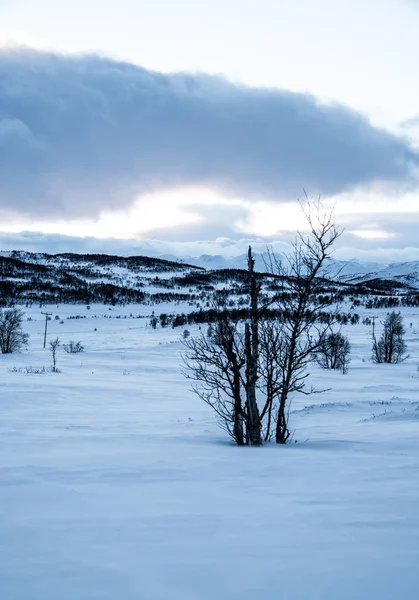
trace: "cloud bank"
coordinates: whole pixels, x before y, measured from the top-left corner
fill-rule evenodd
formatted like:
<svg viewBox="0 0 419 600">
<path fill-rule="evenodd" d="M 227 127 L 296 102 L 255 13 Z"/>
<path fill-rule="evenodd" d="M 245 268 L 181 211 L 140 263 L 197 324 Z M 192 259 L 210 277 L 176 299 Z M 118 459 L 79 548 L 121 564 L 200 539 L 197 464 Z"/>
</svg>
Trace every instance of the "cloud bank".
<svg viewBox="0 0 419 600">
<path fill-rule="evenodd" d="M 418 164 L 418 156 L 406 140 L 374 127 L 361 115 L 343 106 L 319 104 L 312 95 L 269 89 L 258 89 L 232 83 L 220 77 L 197 74 L 161 74 L 130 64 L 90 55 L 75 56 L 61 55 L 24 48 L 1 48 L 0 53 L 0 207 L 23 215 L 41 218 L 96 216 L 101 210 L 126 207 L 142 194 L 179 186 L 207 186 L 225 193 L 275 200 L 293 199 L 301 194 L 301 187 L 331 195 L 377 180 L 406 185 L 413 183 L 413 172 Z"/>
<path fill-rule="evenodd" d="M 206 241 L 173 241 L 153 239 L 136 240 L 130 239 L 104 238 L 66 236 L 59 234 L 46 234 L 28 231 L 17 233 L 0 232 L 0 252 L 18 250 L 53 254 L 70 252 L 94 254 L 98 253 L 124 256 L 139 255 L 155 257 L 176 258 L 187 261 L 193 258 L 205 256 L 220 256 L 230 259 L 246 254 L 249 244 L 257 254 L 266 251 L 266 240 L 256 237 L 246 237 L 238 239 L 224 238 Z M 392 239 L 389 243 L 371 244 L 366 240 L 361 244 L 350 234 L 344 234 L 333 256 L 339 260 L 349 260 L 356 259 L 368 262 L 374 261 L 387 264 L 405 261 L 419 261 L 419 249 L 413 240 L 406 240 L 405 246 Z M 284 239 L 271 239 L 267 242 L 277 253 L 288 253 L 293 236 L 289 235 Z M 211 268 L 211 260 L 208 260 L 208 268 Z"/>
</svg>

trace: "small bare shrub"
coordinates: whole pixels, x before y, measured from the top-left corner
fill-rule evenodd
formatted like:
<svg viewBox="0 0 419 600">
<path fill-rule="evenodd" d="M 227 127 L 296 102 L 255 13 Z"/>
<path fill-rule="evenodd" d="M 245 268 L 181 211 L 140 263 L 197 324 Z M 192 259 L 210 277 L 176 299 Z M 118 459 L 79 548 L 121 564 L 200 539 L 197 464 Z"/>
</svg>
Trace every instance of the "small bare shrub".
<svg viewBox="0 0 419 600">
<path fill-rule="evenodd" d="M 52 372 L 52 367 L 44 367 L 46 366 L 38 367 L 29 366 L 27 367 L 20 367 L 18 368 L 15 366 L 7 370 L 12 373 L 34 374 L 44 374 L 50 372 Z"/>
<path fill-rule="evenodd" d="M 79 353 L 84 351 L 84 347 L 81 343 L 80 341 L 76 342 L 72 340 L 70 340 L 67 344 L 63 344 L 63 348 L 67 353 L 74 354 Z"/>
</svg>

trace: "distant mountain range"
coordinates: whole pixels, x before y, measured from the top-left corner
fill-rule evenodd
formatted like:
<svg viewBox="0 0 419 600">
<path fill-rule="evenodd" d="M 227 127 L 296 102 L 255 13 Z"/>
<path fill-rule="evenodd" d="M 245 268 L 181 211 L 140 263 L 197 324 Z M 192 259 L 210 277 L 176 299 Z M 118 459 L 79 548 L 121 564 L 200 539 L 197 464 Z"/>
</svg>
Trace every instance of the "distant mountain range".
<svg viewBox="0 0 419 600">
<path fill-rule="evenodd" d="M 361 283 L 377 279 L 393 281 L 403 287 L 411 287 L 419 290 L 419 261 L 399 262 L 388 264 L 373 262 L 365 262 L 356 260 L 342 261 L 330 259 L 327 268 L 328 277 L 347 283 Z M 173 255 L 164 255 L 160 257 L 170 261 L 186 263 L 209 270 L 222 269 L 246 269 L 248 255 L 244 254 L 237 256 L 211 255 L 205 254 L 198 257 L 187 257 L 180 259 Z M 255 253 L 255 267 L 260 272 L 265 272 L 269 267 L 269 257 L 267 253 Z M 275 255 L 281 259 L 280 254 Z"/>
</svg>

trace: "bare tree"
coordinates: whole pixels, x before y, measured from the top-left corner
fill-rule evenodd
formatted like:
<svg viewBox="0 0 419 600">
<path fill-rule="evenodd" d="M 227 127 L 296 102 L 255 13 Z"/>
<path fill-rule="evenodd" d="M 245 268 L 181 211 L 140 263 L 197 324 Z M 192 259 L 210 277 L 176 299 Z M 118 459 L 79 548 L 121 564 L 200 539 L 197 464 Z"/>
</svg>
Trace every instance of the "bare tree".
<svg viewBox="0 0 419 600">
<path fill-rule="evenodd" d="M 226 298 L 221 297 L 217 307 L 219 315 L 217 322 L 210 327 L 206 335 L 202 332 L 197 336 L 187 338 L 183 342 L 187 350 L 184 356 L 185 376 L 199 383 L 193 385 L 193 389 L 199 397 L 212 407 L 220 418 L 220 423 L 228 432 L 238 445 L 247 445 L 258 446 L 262 444 L 261 422 L 256 395 L 258 377 L 259 349 L 259 312 L 258 301 L 260 286 L 257 282 L 254 271 L 254 260 L 249 247 L 248 265 L 250 292 L 249 322 L 244 324 L 232 321 L 226 309 Z"/>
<path fill-rule="evenodd" d="M 243 339 L 243 334 L 239 328 L 239 324 L 231 322 L 227 317 L 220 314 L 219 320 L 212 326 L 210 335 L 204 335 L 202 332 L 183 341 L 187 350 L 183 358 L 185 369 L 184 374 L 188 378 L 198 382 L 192 386 L 193 391 L 205 402 L 213 408 L 220 419 L 220 424 L 240 446 L 248 444 L 245 428 L 247 421 L 244 396 L 245 386 L 243 371 L 245 363 Z"/>
<path fill-rule="evenodd" d="M 402 317 L 400 312 L 392 311 L 387 316 L 383 323 L 383 331 L 381 337 L 377 340 L 374 329 L 373 338 L 373 344 L 372 361 L 378 363 L 399 363 L 407 358 L 407 348 L 404 340 L 405 330 Z"/>
<path fill-rule="evenodd" d="M 23 332 L 22 325 L 24 315 L 23 311 L 17 308 L 13 308 L 11 309 L 0 309 L 0 351 L 4 354 L 18 352 L 28 345 L 29 334 Z"/>
<path fill-rule="evenodd" d="M 316 353 L 316 360 L 321 367 L 325 369 L 334 369 L 341 370 L 344 375 L 347 371 L 350 360 L 350 343 L 348 337 L 343 335 L 341 332 L 332 332 L 322 338 Z"/>
<path fill-rule="evenodd" d="M 259 340 L 260 338 L 259 370 L 258 389 L 263 400 L 263 404 L 261 408 L 260 416 L 263 427 L 263 438 L 265 442 L 272 439 L 272 429 L 276 421 L 276 413 L 282 389 L 284 354 L 286 351 L 286 345 L 282 333 L 281 322 L 266 319 L 260 321 Z"/>
<path fill-rule="evenodd" d="M 60 346 L 60 341 L 58 337 L 57 337 L 49 342 L 50 346 L 50 350 L 52 354 L 52 358 L 53 362 L 52 371 L 54 372 L 58 372 L 56 365 L 57 361 L 57 353 L 58 349 Z"/>
<path fill-rule="evenodd" d="M 308 364 L 315 358 L 315 353 L 330 330 L 331 318 L 327 324 L 319 322 L 319 315 L 330 306 L 330 299 L 319 301 L 319 294 L 324 285 L 329 273 L 328 261 L 335 243 L 340 234 L 334 223 L 332 212 L 324 212 L 320 201 L 313 203 L 307 198 L 301 205 L 309 226 L 309 234 L 299 233 L 290 254 L 282 262 L 270 251 L 269 270 L 278 277 L 277 304 L 281 313 L 281 319 L 278 325 L 281 330 L 281 346 L 277 359 L 278 363 L 277 372 L 280 376 L 276 420 L 276 430 L 275 439 L 278 444 L 286 444 L 291 434 L 288 425 L 290 395 L 295 392 L 306 393 L 314 393 L 314 389 L 305 390 Z"/>
<path fill-rule="evenodd" d="M 184 357 L 185 375 L 196 382 L 192 389 L 217 412 L 223 426 L 239 445 L 260 445 L 271 438 L 275 429 L 275 441 L 280 444 L 288 443 L 291 434 L 288 425 L 290 397 L 294 392 L 311 393 L 316 390 L 306 390 L 307 367 L 329 331 L 333 316 L 324 324 L 319 316 L 330 305 L 330 298 L 319 300 L 319 294 L 327 276 L 327 262 L 339 233 L 333 222 L 331 213 L 322 214 L 320 205 L 308 204 L 304 209 L 310 228 L 309 235 L 299 234 L 290 255 L 283 264 L 273 253 L 269 253 L 269 270 L 277 282 L 274 294 L 262 305 L 260 301 L 261 287 L 254 271 L 254 261 L 250 247 L 248 253 L 249 299 L 248 318 L 243 322 L 233 322 L 224 302 L 219 309 L 217 322 L 209 327 L 207 335 L 201 333 L 184 341 L 187 350 Z M 275 320 L 272 309 L 275 305 Z"/>
</svg>

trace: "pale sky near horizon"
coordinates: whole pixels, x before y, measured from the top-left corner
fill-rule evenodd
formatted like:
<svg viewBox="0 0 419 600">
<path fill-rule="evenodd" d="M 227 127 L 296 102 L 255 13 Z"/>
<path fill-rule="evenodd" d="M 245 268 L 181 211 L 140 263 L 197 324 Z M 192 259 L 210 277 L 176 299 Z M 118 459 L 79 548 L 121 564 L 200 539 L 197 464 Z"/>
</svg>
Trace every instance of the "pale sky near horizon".
<svg viewBox="0 0 419 600">
<path fill-rule="evenodd" d="M 8 84 L 8 97 L 0 106 L 0 143 L 14 159 L 6 174 L 7 184 L 0 191 L 0 231 L 17 232 L 23 230 L 104 237 L 161 237 L 168 239 L 256 236 L 274 237 L 303 225 L 295 201 L 295 190 L 308 186 L 308 192 L 335 204 L 337 219 L 348 229 L 346 244 L 374 250 L 417 247 L 415 228 L 419 225 L 418 160 L 416 150 L 419 143 L 419 79 L 416 72 L 419 53 L 419 0 L 194 0 L 118 0 L 0 0 L 0 44 L 5 52 L 0 74 L 16 73 L 15 63 L 6 52 L 22 45 L 42 51 L 42 55 L 91 53 L 147 69 L 126 86 L 147 89 L 143 78 L 166 73 L 163 87 L 177 92 L 179 83 L 173 73 L 221 75 L 239 86 L 224 89 L 218 80 L 203 80 L 200 75 L 194 84 L 205 97 L 205 117 L 200 116 L 196 137 L 175 162 L 171 154 L 162 174 L 153 162 L 149 185 L 139 188 L 134 176 L 135 163 L 118 173 L 118 180 L 99 184 L 101 162 L 108 178 L 117 159 L 99 155 L 91 170 L 88 163 L 96 146 L 118 143 L 124 146 L 121 161 L 125 166 L 139 149 L 126 133 L 135 121 L 122 122 L 124 109 L 114 103 L 105 110 L 112 115 L 113 137 L 92 139 L 98 129 L 89 134 L 89 147 L 81 145 L 75 152 L 81 155 L 86 147 L 85 167 L 91 175 L 86 188 L 68 191 L 72 183 L 62 165 L 69 163 L 69 146 L 77 144 L 59 120 L 48 123 L 48 131 L 36 121 L 46 97 L 74 98 L 68 112 L 73 115 L 91 99 L 99 67 L 77 63 L 77 79 L 72 89 L 52 87 L 68 84 L 69 62 L 47 63 L 29 52 L 18 57 L 22 76 L 15 76 L 21 96 Z M 284 158 L 284 149 L 265 137 L 277 115 L 291 107 L 278 131 L 292 147 L 295 138 L 306 144 L 299 119 L 311 119 L 307 136 L 316 136 L 320 128 L 325 151 L 318 169 L 315 137 L 312 151 L 302 148 L 301 178 L 298 174 L 298 150 L 281 178 L 273 178 L 274 161 L 264 172 L 263 155 Z M 22 145 L 10 141 L 12 133 L 43 147 L 54 137 L 54 155 L 61 151 L 64 158 L 46 173 L 35 153 L 23 159 L 33 171 L 17 190 L 9 172 L 21 165 Z M 248 139 L 254 138 L 256 125 L 248 120 L 260 118 L 261 139 L 228 170 L 242 144 L 237 133 L 240 123 L 234 123 L 227 139 L 222 131 L 228 109 L 239 113 L 244 101 L 240 83 L 260 90 L 246 99 L 245 124 L 249 126 Z M 180 109 L 185 87 L 176 101 L 179 121 L 163 113 L 158 116 L 158 128 L 163 120 L 176 141 L 190 140 L 190 113 L 184 121 L 184 111 L 195 112 L 196 91 Z M 76 193 L 95 190 L 94 177 L 98 178 L 97 198 L 91 210 L 74 214 L 70 211 Z M 37 196 L 36 204 L 42 204 L 47 179 L 48 196 L 56 194 L 56 208 L 44 212 L 30 209 L 24 194 Z M 220 156 L 227 166 L 214 165 L 214 155 L 207 153 L 212 143 L 217 148 L 231 147 L 231 153 Z M 110 77 L 105 84 L 101 81 L 100 95 L 114 95 L 120 84 Z M 260 88 L 301 94 L 297 96 L 263 97 Z M 152 152 L 168 152 L 163 135 Z M 221 106 L 217 121 L 209 114 L 211 103 Z M 326 108 L 314 116 L 311 97 Z M 188 163 L 200 152 L 199 139 L 206 148 L 199 162 Z M 341 105 L 355 112 L 344 114 L 327 108 Z M 80 165 L 73 162 L 70 171 L 79 177 Z M 358 132 L 357 113 L 367 120 Z M 325 167 L 336 154 L 336 162 L 330 162 L 330 182 Z M 206 161 L 211 161 L 212 174 L 205 173 Z M 278 189 L 284 189 L 282 198 L 274 199 Z M 31 96 L 30 111 L 22 102 Z M 116 136 L 115 129 L 124 129 L 124 137 Z M 268 188 L 260 187 L 265 172 Z M 382 157 L 370 165 L 371 156 Z M 78 112 L 81 127 L 85 114 Z M 110 62 L 106 73 L 115 71 Z M 254 173 L 250 167 L 261 161 Z M 89 96 L 81 94 L 89 86 Z M 141 184 L 148 174 L 141 173 Z M 122 115 L 120 125 L 115 115 Z"/>
</svg>

